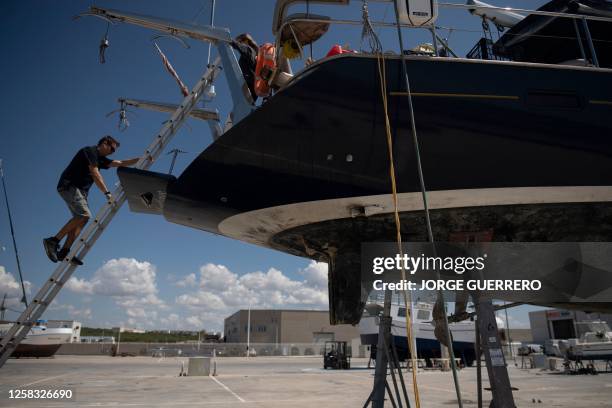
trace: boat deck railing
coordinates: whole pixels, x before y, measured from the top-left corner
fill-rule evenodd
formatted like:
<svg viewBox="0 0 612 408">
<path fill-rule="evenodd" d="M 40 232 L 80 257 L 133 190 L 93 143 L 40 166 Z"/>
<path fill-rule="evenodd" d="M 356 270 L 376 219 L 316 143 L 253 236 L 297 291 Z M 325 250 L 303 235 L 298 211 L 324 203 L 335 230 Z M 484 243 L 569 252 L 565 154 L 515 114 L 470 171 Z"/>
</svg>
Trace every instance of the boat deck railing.
<svg viewBox="0 0 612 408">
<path fill-rule="evenodd" d="M 594 42 L 596 42 L 591 35 L 588 22 L 593 21 L 612 23 L 612 18 L 592 15 L 557 12 L 506 7 L 460 4 L 442 2 L 437 4 L 442 8 L 464 9 L 469 11 L 475 9 L 519 13 L 527 16 L 532 15 L 573 19 L 576 37 L 571 37 L 578 42 L 584 66 L 592 65 L 599 68 L 599 62 L 595 48 Z M 351 25 L 360 26 L 364 24 L 363 20 L 336 19 L 317 16 L 309 17 L 308 13 L 303 17 L 284 17 L 280 26 L 276 33 L 275 42 L 277 49 L 281 49 L 281 36 L 287 26 L 293 34 L 293 39 L 297 44 L 302 58 L 304 57 L 303 48 L 290 25 L 300 22 L 303 23 L 308 22 L 321 24 L 340 25 Z M 447 56 L 458 57 L 457 53 L 453 51 L 446 41 L 437 34 L 439 28 L 461 31 L 460 29 L 441 27 L 434 24 L 419 26 L 414 26 L 406 24 L 400 24 L 400 28 L 423 29 L 431 33 L 434 52 L 433 50 L 432 56 Z M 476 45 L 468 54 L 468 58 L 507 60 L 511 58 L 496 54 L 492 46 L 493 42 L 491 39 L 485 40 L 486 44 L 479 41 Z M 397 27 L 397 23 L 381 21 L 371 21 L 372 26 L 376 27 L 391 28 Z M 394 0 L 373 0 L 377 3 L 384 3 L 390 2 Z M 530 33 L 529 37 L 546 37 Z M 579 25 L 585 34 L 581 35 Z M 590 63 L 587 57 L 587 50 L 590 57 Z M 280 51 L 276 57 L 281 58 Z M 583 35 L 587 48 L 583 43 Z M 440 55 L 440 50 L 443 50 L 443 55 Z M 558 38 L 568 39 L 566 36 Z"/>
</svg>

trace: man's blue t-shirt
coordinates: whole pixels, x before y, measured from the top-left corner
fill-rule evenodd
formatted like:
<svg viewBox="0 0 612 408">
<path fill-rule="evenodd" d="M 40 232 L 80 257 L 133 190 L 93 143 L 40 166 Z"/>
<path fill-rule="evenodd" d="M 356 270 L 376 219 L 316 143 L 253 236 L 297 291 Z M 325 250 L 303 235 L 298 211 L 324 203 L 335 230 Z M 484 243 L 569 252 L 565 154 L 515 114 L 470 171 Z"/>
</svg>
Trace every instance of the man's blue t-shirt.
<svg viewBox="0 0 612 408">
<path fill-rule="evenodd" d="M 108 169 L 112 160 L 100 155 L 96 146 L 89 146 L 81 149 L 77 152 L 67 167 L 62 173 L 57 188 L 60 190 L 73 186 L 87 193 L 93 183 L 93 178 L 90 173 L 89 166 L 94 166 L 103 169 Z"/>
</svg>

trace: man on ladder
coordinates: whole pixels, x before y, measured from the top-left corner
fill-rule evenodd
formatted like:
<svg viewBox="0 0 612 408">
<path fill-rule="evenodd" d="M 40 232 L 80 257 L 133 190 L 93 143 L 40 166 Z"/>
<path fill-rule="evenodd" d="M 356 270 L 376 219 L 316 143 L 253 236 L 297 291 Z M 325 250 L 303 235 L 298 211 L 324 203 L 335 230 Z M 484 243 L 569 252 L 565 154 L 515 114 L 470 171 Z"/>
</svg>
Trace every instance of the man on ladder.
<svg viewBox="0 0 612 408">
<path fill-rule="evenodd" d="M 99 169 L 107 169 L 111 167 L 118 167 L 131 166 L 137 163 L 140 158 L 135 158 L 127 160 L 112 160 L 107 157 L 115 152 L 121 144 L 108 134 L 100 139 L 97 145 L 84 147 L 78 151 L 61 175 L 57 188 L 58 192 L 66 203 L 73 217 L 60 229 L 56 235 L 43 240 L 44 247 L 47 255 L 52 262 L 58 262 L 66 258 L 74 241 L 88 221 L 91 216 L 87 200 L 89 189 L 94 182 L 105 195 L 108 201 L 112 202 L 112 196 L 101 175 Z M 82 261 L 74 255 L 70 262 L 82 266 Z M 60 240 L 67 237 L 63 247 L 59 249 Z"/>
</svg>

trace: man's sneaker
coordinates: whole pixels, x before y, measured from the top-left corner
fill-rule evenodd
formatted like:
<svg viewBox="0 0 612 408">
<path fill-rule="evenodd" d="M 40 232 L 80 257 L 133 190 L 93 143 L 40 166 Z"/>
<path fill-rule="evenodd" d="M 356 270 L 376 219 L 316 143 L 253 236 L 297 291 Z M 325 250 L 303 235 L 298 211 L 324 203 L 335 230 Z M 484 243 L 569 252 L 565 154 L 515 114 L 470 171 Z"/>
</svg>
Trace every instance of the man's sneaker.
<svg viewBox="0 0 612 408">
<path fill-rule="evenodd" d="M 83 261 L 79 258 L 75 256 L 70 260 L 71 263 L 79 266 L 83 265 Z"/>
<path fill-rule="evenodd" d="M 64 261 L 68 254 L 70 250 L 69 248 L 62 248 L 57 254 L 58 260 L 60 261 Z M 83 265 L 83 263 L 78 257 L 74 256 L 70 261 L 72 263 L 79 266 Z"/>
<path fill-rule="evenodd" d="M 63 262 L 68 254 L 70 250 L 69 248 L 62 248 L 61 250 L 57 252 L 57 260 L 60 260 L 58 261 Z"/>
<path fill-rule="evenodd" d="M 59 242 L 55 237 L 48 237 L 50 238 L 43 239 L 43 243 L 45 251 L 49 259 L 53 262 L 57 262 L 58 260 L 57 252 L 58 248 Z"/>
</svg>

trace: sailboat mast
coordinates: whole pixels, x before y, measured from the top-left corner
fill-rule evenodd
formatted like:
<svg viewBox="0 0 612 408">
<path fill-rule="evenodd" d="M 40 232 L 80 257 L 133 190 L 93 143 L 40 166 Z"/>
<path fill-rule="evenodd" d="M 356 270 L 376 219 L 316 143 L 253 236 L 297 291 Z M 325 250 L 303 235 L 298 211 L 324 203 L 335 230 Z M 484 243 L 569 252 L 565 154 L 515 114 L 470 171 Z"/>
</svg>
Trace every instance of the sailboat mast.
<svg viewBox="0 0 612 408">
<path fill-rule="evenodd" d="M 211 9 L 210 22 L 210 26 L 213 27 L 214 25 L 214 20 L 215 6 L 216 0 L 212 0 Z M 212 43 L 209 42 L 208 46 L 208 50 L 207 65 L 208 67 L 210 65 L 211 51 Z"/>
<path fill-rule="evenodd" d="M 26 307 L 28 307 L 27 299 L 25 289 L 18 250 L 16 242 L 13 223 L 9 203 L 7 191 L 6 187 L 5 182 L 2 159 L 0 159 L 0 178 L 2 179 L 2 183 L 4 195 L 8 216 L 12 239 L 13 246 L 16 259 L 16 262 L 20 280 L 23 295 L 22 300 Z"/>
<path fill-rule="evenodd" d="M 5 318 L 5 314 L 6 308 L 5 303 L 7 294 L 5 293 L 3 297 L 2 303 L 0 305 L 0 320 L 2 320 L 2 322 Z"/>
</svg>

